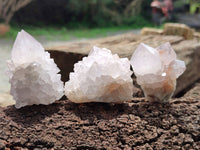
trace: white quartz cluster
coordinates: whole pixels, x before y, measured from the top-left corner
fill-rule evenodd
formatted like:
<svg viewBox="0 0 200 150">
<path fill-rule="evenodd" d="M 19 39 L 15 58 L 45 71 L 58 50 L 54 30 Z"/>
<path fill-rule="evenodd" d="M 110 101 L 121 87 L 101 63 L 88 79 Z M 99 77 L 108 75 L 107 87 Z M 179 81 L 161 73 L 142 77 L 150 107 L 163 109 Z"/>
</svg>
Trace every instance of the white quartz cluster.
<svg viewBox="0 0 200 150">
<path fill-rule="evenodd" d="M 111 51 L 105 48 L 93 47 L 88 57 L 84 57 L 82 61 L 80 61 L 74 65 L 74 72 L 70 73 L 69 80 L 65 85 L 65 94 L 71 101 L 76 103 L 93 102 L 120 103 L 131 99 L 133 92 L 133 85 L 131 76 L 132 72 L 130 69 L 130 61 L 126 58 L 121 58 L 116 54 L 112 55 Z"/>
<path fill-rule="evenodd" d="M 176 85 L 176 80 L 185 70 L 186 69 L 184 61 L 178 60 L 176 59 L 176 55 L 175 51 L 171 47 L 170 43 L 166 43 L 162 45 L 155 49 L 146 45 L 142 43 L 141 43 L 132 56 L 131 61 L 131 63 L 132 67 L 137 79 L 137 83 L 141 86 L 144 92 L 146 98 L 151 101 L 164 102 L 168 102 L 171 98 L 175 89 Z"/>
<path fill-rule="evenodd" d="M 8 71 L 9 81 L 11 84 L 11 94 L 16 102 L 15 107 L 20 108 L 27 105 L 38 104 L 49 104 L 59 99 L 63 96 L 63 83 L 61 80 L 61 76 L 57 73 L 60 71 L 54 62 L 54 60 L 50 58 L 50 54 L 44 51 L 44 49 L 41 44 L 37 41 L 29 34 L 22 30 L 18 34 L 11 53 L 11 60 L 8 61 L 8 65 L 9 69 Z"/>
</svg>

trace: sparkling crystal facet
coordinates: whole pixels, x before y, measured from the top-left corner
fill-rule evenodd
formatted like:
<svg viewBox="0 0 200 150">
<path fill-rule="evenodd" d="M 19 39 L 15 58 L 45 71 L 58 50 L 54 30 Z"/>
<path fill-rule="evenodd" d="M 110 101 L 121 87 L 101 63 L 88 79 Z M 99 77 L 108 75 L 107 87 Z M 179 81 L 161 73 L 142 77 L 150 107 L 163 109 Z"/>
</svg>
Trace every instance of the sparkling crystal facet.
<svg viewBox="0 0 200 150">
<path fill-rule="evenodd" d="M 175 89 L 176 85 L 176 79 L 185 71 L 186 67 L 184 62 L 180 60 L 176 60 L 176 54 L 172 47 L 171 47 L 170 43 L 166 43 L 162 45 L 155 49 L 148 46 L 142 43 L 141 43 L 132 56 L 131 60 L 131 64 L 133 68 L 133 70 L 137 78 L 137 82 L 142 88 L 146 97 L 151 101 L 166 102 L 168 102 L 171 98 Z"/>
<path fill-rule="evenodd" d="M 136 74 L 142 75 L 149 74 L 157 72 L 160 72 L 162 68 L 162 63 L 160 61 L 160 57 L 158 51 L 142 43 L 143 44 L 140 44 L 138 48 L 137 48 L 135 52 L 132 56 L 131 61 L 132 67 L 133 67 Z M 148 64 L 150 63 L 151 65 Z"/>
<path fill-rule="evenodd" d="M 131 77 L 132 73 L 130 69 L 130 61 L 126 58 L 121 58 L 116 54 L 112 55 L 111 51 L 105 48 L 93 47 L 88 57 L 84 57 L 82 61 L 80 61 L 74 65 L 74 72 L 70 73 L 70 79 L 65 85 L 65 95 L 72 101 L 76 103 L 93 102 L 107 102 L 120 103 L 124 101 L 128 100 L 132 98 L 133 90 L 133 86 Z"/>
<path fill-rule="evenodd" d="M 43 46 L 30 35 L 23 30 L 18 33 L 17 37 L 12 50 L 11 56 L 11 60 L 8 61 L 8 66 L 9 70 L 8 71 L 9 81 L 11 84 L 11 94 L 16 102 L 15 107 L 20 108 L 27 105 L 40 104 L 48 104 L 52 103 L 57 100 L 63 96 L 63 83 L 61 80 L 61 76 L 57 73 L 60 71 L 59 69 L 51 58 L 49 53 L 44 51 Z"/>
</svg>

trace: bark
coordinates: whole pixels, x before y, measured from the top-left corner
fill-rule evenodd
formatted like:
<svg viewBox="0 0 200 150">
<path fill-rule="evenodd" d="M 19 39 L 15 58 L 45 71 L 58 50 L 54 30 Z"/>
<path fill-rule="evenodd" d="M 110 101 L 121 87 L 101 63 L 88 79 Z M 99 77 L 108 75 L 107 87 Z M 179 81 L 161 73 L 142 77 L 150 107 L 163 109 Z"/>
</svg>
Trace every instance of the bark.
<svg viewBox="0 0 200 150">
<path fill-rule="evenodd" d="M 9 23 L 11 19 L 15 13 L 17 11 L 22 8 L 34 0 L 0 0 L 0 18 L 4 19 L 5 23 L 5 24 L 9 24 Z"/>
<path fill-rule="evenodd" d="M 130 102 L 116 105 L 99 103 L 77 104 L 72 103 L 67 100 L 58 101 L 51 105 L 46 106 L 42 105 L 36 106 L 30 106 L 17 110 L 12 106 L 5 108 L 0 108 L 0 146 L 4 148 L 18 149 L 22 148 L 27 149 L 41 148 L 68 149 L 89 149 L 93 150 L 98 149 L 178 149 L 200 149 L 200 84 L 197 84 L 194 88 L 183 97 L 178 99 L 173 100 L 167 104 L 156 104 L 150 103 L 142 98 L 135 98 Z"/>
</svg>

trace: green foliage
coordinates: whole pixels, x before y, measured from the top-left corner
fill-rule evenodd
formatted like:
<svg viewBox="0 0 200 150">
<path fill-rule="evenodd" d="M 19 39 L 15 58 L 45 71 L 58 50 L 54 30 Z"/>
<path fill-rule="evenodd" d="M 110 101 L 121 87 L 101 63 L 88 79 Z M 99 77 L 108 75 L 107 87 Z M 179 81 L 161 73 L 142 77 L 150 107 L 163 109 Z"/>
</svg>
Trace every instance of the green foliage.
<svg viewBox="0 0 200 150">
<path fill-rule="evenodd" d="M 150 5 L 151 0 L 140 0 L 144 3 L 132 3 L 134 2 L 138 2 L 138 0 L 97 0 L 61 0 L 57 1 L 53 0 L 36 0 L 28 6 L 24 8 L 22 12 L 18 11 L 15 17 L 13 18 L 17 19 L 11 23 L 11 30 L 7 33 L 6 37 L 13 38 L 14 40 L 19 30 L 23 29 L 31 34 L 36 37 L 41 36 L 48 39 L 63 40 L 68 40 L 76 38 L 87 38 L 102 37 L 114 32 L 130 30 L 144 27 L 145 26 L 153 26 L 150 20 L 145 18 L 152 18 L 144 14 L 150 14 L 148 9 Z M 139 12 L 134 15 L 134 13 L 127 13 L 126 9 L 131 10 L 131 8 L 134 9 L 134 7 L 141 7 L 146 11 Z M 136 10 L 142 10 L 141 8 Z M 141 15 L 135 15 L 139 13 Z"/>
<path fill-rule="evenodd" d="M 16 13 L 13 19 L 12 23 L 14 22 L 18 24 L 28 24 L 37 26 L 46 25 L 50 25 L 48 24 L 59 26 L 65 26 L 69 28 L 82 28 L 80 27 L 88 28 L 107 27 L 127 25 L 126 23 L 130 24 L 136 20 L 135 18 L 140 18 L 141 16 L 137 14 L 141 14 L 147 18 L 151 18 L 147 15 L 144 14 L 150 14 L 146 8 L 150 8 L 150 0 L 58 0 L 60 1 L 52 0 L 36 0 L 26 7 Z M 145 12 L 142 8 L 145 7 Z"/>
<path fill-rule="evenodd" d="M 152 23 L 148 20 L 141 16 L 135 16 L 137 17 L 132 17 L 124 18 L 123 22 L 124 22 L 125 25 L 127 25 L 131 26 L 135 28 L 141 28 L 147 26 L 152 26 Z"/>
<path fill-rule="evenodd" d="M 180 7 L 186 4 L 189 4 L 189 0 L 178 0 L 173 3 L 174 7 Z"/>
<path fill-rule="evenodd" d="M 27 26 L 23 26 L 23 28 L 14 26 L 11 26 L 11 27 L 10 31 L 6 34 L 5 38 L 10 38 L 15 39 L 16 37 L 18 32 L 22 29 L 23 29 L 27 32 L 34 36 L 41 36 L 47 39 L 56 39 L 57 37 L 61 39 L 57 39 L 60 40 L 67 40 L 69 39 L 69 35 L 66 33 L 68 33 L 66 28 L 54 27 L 39 27 Z"/>
<path fill-rule="evenodd" d="M 123 19 L 125 23 L 126 21 L 126 25 L 120 25 L 116 26 L 112 25 L 108 27 L 104 27 L 92 28 L 83 27 L 82 25 L 78 28 L 68 29 L 70 28 L 54 26 L 48 27 L 43 26 L 43 27 L 30 26 L 26 25 L 24 26 L 20 26 L 20 27 L 15 25 L 11 27 L 10 31 L 6 34 L 5 38 L 10 38 L 15 39 L 17 35 L 18 32 L 22 29 L 23 29 L 35 37 L 40 36 L 41 36 L 47 39 L 54 40 L 67 40 L 83 38 L 91 38 L 102 37 L 110 35 L 117 32 L 124 32 L 130 30 L 137 29 L 141 28 L 145 26 L 153 26 L 152 24 L 140 16 L 136 17 Z"/>
</svg>

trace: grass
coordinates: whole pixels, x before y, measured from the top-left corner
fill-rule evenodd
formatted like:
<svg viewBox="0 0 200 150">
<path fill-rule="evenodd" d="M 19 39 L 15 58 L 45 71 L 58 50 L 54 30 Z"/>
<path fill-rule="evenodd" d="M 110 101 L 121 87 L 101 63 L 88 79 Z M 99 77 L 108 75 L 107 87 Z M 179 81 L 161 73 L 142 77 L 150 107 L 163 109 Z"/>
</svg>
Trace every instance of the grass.
<svg viewBox="0 0 200 150">
<path fill-rule="evenodd" d="M 70 30 L 66 28 L 50 27 L 41 28 L 37 27 L 25 27 L 24 30 L 29 33 L 33 36 L 42 36 L 47 39 L 52 40 L 56 39 L 59 40 L 68 40 L 76 38 L 92 38 L 106 36 L 109 34 L 111 34 L 120 31 L 125 31 L 133 29 L 130 27 L 116 27 L 102 28 L 86 29 L 88 28 L 78 29 L 72 29 Z M 9 31 L 5 37 L 8 38 L 12 38 L 14 39 L 17 35 L 17 34 L 21 29 L 22 28 L 11 27 L 10 31 Z"/>
<path fill-rule="evenodd" d="M 29 33 L 34 37 L 41 36 L 46 39 L 51 40 L 69 40 L 74 39 L 87 38 L 104 37 L 108 35 L 110 35 L 117 32 L 123 32 L 131 30 L 136 29 L 135 27 L 131 26 L 123 26 L 109 27 L 93 28 L 91 29 L 87 28 L 69 29 L 68 29 L 64 27 L 38 27 L 30 26 L 27 26 L 23 27 L 24 30 Z M 20 28 L 12 25 L 10 31 L 6 34 L 5 38 L 10 38 L 15 39 L 17 35 L 17 33 L 23 28 Z"/>
<path fill-rule="evenodd" d="M 187 4 L 187 0 L 178 0 L 180 1 L 175 1 L 173 5 L 175 6 L 173 7 L 181 7 L 186 4 Z"/>
<path fill-rule="evenodd" d="M 41 37 L 50 40 L 67 40 L 85 38 L 89 38 L 104 37 L 108 35 L 111 35 L 117 32 L 121 33 L 131 30 L 136 29 L 140 29 L 145 26 L 153 26 L 151 22 L 143 17 L 139 15 L 138 16 L 132 17 L 128 17 L 123 18 L 122 24 L 117 26 L 107 23 L 107 26 L 100 26 L 96 28 L 89 28 L 89 26 L 90 25 L 73 22 L 71 22 L 71 26 L 68 25 L 70 24 L 66 24 L 65 27 L 55 26 L 47 26 L 41 25 L 41 27 L 36 26 L 20 25 L 20 26 L 15 23 L 12 23 L 10 30 L 6 35 L 5 38 L 15 39 L 17 35 L 18 32 L 22 29 L 31 34 L 32 36 L 37 37 Z"/>
</svg>

